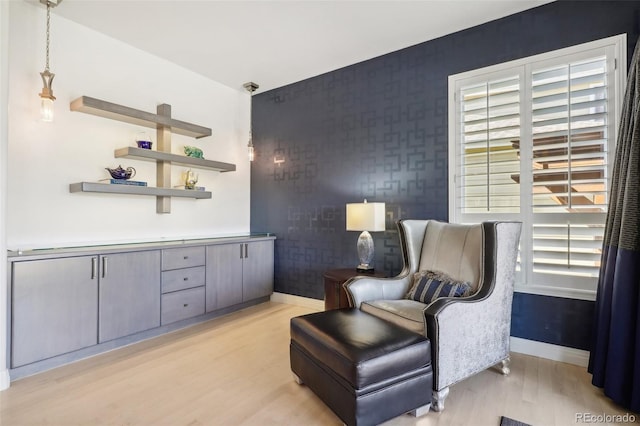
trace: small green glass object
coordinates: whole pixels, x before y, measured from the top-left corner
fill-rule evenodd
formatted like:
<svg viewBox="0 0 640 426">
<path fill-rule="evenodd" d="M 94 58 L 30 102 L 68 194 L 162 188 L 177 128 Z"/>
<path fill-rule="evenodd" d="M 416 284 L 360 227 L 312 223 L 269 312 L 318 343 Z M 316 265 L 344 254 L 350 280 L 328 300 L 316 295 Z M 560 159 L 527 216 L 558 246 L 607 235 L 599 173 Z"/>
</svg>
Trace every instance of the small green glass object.
<svg viewBox="0 0 640 426">
<path fill-rule="evenodd" d="M 191 146 L 184 146 L 184 154 L 190 157 L 204 159 L 203 152 L 200 148 L 195 147 Z"/>
</svg>

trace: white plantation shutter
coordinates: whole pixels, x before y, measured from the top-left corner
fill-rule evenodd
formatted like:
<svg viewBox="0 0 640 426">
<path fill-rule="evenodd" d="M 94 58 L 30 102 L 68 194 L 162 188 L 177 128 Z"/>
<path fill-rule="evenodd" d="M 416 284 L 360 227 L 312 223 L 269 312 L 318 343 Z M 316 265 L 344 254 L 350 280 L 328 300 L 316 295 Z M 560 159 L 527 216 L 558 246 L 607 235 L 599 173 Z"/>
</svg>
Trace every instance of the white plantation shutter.
<svg viewBox="0 0 640 426">
<path fill-rule="evenodd" d="M 587 282 L 594 280 L 598 277 L 607 201 L 607 153 L 610 137 L 607 125 L 608 121 L 607 58 L 603 55 L 576 62 L 572 62 L 536 70 L 531 73 L 532 174 L 533 244 L 533 279 L 558 285 L 570 277 L 591 278 Z"/>
<path fill-rule="evenodd" d="M 460 153 L 460 160 L 463 170 L 458 189 L 463 199 L 461 203 L 464 213 L 518 213 L 520 208 L 520 187 L 517 181 L 513 180 L 512 176 L 519 173 L 519 160 L 513 144 L 520 139 L 520 77 L 516 75 L 462 88 L 460 93 L 462 130 L 462 147 Z"/>
<path fill-rule="evenodd" d="M 617 36 L 595 42 L 450 77 L 450 221 L 473 224 L 485 220 L 518 220 L 524 222 L 517 268 L 519 283 L 532 288 L 546 289 L 541 294 L 554 294 L 554 288 L 594 295 L 598 276 L 608 200 L 609 153 L 614 148 L 616 119 L 622 98 L 625 72 L 615 67 L 616 56 L 625 59 L 626 37 Z"/>
</svg>

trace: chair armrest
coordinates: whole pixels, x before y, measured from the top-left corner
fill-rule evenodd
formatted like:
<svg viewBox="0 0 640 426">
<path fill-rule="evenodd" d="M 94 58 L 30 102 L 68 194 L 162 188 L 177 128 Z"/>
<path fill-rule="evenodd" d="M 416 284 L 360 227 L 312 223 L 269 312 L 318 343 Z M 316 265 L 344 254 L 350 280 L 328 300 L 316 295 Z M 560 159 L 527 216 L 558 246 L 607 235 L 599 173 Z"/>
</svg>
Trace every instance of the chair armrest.
<svg viewBox="0 0 640 426">
<path fill-rule="evenodd" d="M 391 278 L 377 278 L 362 276 L 356 276 L 346 281 L 343 285 L 348 296 L 350 306 L 359 308 L 362 302 L 374 300 L 394 300 L 403 298 L 408 290 L 410 282 L 410 275 L 401 275 Z"/>
<path fill-rule="evenodd" d="M 438 366 L 437 373 L 434 377 L 434 385 L 439 389 L 449 386 L 504 359 L 509 356 L 510 310 L 501 305 L 500 300 L 480 295 L 476 295 L 464 298 L 442 298 L 435 301 L 424 309 L 427 333 L 431 341 L 432 357 L 437 360 Z"/>
<path fill-rule="evenodd" d="M 513 291 L 517 250 L 521 229 L 521 222 L 483 222 L 484 238 L 484 259 L 482 280 L 479 291 L 471 297 L 455 299 L 447 298 L 436 300 L 424 310 L 427 332 L 431 341 L 432 361 L 438 367 L 434 369 L 434 389 L 440 390 L 509 357 L 509 347 Z"/>
<path fill-rule="evenodd" d="M 435 300 L 424 309 L 425 317 L 434 319 L 440 315 L 446 309 L 451 305 L 460 304 L 474 304 L 481 303 L 487 299 L 487 295 L 479 293 L 474 294 L 466 297 L 441 297 Z"/>
</svg>

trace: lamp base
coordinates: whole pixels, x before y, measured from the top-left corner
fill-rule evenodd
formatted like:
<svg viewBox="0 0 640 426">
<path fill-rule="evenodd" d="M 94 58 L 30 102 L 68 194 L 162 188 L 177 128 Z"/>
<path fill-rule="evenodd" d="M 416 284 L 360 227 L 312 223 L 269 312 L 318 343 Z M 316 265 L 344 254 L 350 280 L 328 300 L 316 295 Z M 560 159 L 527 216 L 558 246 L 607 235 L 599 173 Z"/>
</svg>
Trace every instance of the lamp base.
<svg viewBox="0 0 640 426">
<path fill-rule="evenodd" d="M 370 265 L 365 265 L 361 264 L 356 267 L 356 271 L 360 273 L 369 273 L 373 274 L 375 272 L 373 267 Z"/>
<path fill-rule="evenodd" d="M 360 235 L 357 242 L 357 249 L 359 261 L 360 263 L 357 268 L 356 268 L 358 272 L 369 272 L 373 273 L 374 269 L 372 265 L 374 257 L 374 243 L 370 233 L 367 231 L 363 231 Z"/>
</svg>

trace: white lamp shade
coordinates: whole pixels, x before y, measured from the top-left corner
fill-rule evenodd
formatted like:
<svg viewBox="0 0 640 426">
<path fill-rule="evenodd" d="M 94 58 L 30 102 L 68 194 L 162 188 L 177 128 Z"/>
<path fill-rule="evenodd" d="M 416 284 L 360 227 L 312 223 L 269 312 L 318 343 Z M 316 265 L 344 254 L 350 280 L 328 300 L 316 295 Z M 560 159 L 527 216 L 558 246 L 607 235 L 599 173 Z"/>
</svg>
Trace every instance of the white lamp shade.
<svg viewBox="0 0 640 426">
<path fill-rule="evenodd" d="M 346 230 L 351 231 L 368 231 L 372 232 L 385 230 L 385 203 L 368 203 L 348 203 L 346 206 Z"/>
</svg>

